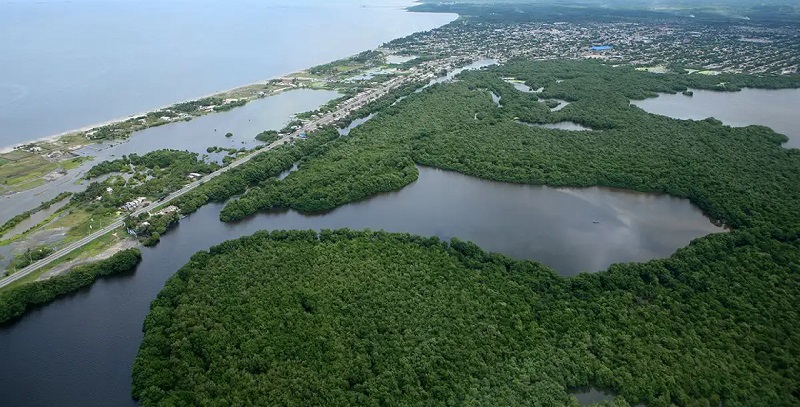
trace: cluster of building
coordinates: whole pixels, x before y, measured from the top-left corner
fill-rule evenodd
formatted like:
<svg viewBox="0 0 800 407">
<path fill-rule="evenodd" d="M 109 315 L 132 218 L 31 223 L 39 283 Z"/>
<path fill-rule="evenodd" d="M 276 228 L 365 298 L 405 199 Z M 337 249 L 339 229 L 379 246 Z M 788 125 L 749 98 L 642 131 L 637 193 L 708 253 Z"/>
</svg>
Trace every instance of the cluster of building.
<svg viewBox="0 0 800 407">
<path fill-rule="evenodd" d="M 467 56 L 484 55 L 501 60 L 519 57 L 542 60 L 559 59 L 599 58 L 625 62 L 638 65 L 659 64 L 672 64 L 704 70 L 714 70 L 737 73 L 764 73 L 787 74 L 796 72 L 800 47 L 800 32 L 793 27 L 771 27 L 750 25 L 744 22 L 740 25 L 708 25 L 686 20 L 672 20 L 656 24 L 648 22 L 503 22 L 469 19 L 393 41 L 386 46 L 392 51 L 419 54 L 442 54 Z"/>
<path fill-rule="evenodd" d="M 125 203 L 121 208 L 123 210 L 127 211 L 132 212 L 139 208 L 140 206 L 144 206 L 147 202 L 148 203 L 145 197 L 139 197 L 131 201 Z"/>
</svg>

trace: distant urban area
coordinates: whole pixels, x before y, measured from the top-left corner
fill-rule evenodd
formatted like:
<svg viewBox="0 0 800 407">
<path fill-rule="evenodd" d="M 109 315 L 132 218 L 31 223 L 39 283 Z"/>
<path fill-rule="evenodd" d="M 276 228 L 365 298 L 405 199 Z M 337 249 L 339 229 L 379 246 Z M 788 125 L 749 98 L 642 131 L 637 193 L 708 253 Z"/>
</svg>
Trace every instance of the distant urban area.
<svg viewBox="0 0 800 407">
<path fill-rule="evenodd" d="M 743 73 L 797 74 L 800 55 L 800 31 L 794 26 L 771 27 L 748 24 L 744 21 L 739 25 L 704 24 L 695 22 L 690 17 L 682 20 L 676 19 L 642 22 L 518 22 L 494 21 L 482 18 L 467 19 L 427 32 L 392 41 L 387 48 L 397 52 L 418 55 L 441 55 L 482 56 L 503 60 L 518 58 L 541 60 L 566 59 L 596 59 L 651 68 L 657 73 L 669 69 L 684 69 L 703 74 L 715 74 L 720 72 Z"/>
</svg>

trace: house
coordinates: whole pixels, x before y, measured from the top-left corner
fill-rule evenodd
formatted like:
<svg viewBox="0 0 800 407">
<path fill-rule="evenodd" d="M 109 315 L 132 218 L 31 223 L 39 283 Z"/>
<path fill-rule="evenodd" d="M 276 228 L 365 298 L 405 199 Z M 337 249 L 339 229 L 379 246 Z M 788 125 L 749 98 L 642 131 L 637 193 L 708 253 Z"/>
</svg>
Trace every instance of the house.
<svg viewBox="0 0 800 407">
<path fill-rule="evenodd" d="M 172 205 L 170 205 L 155 213 L 154 215 L 164 215 L 175 212 L 179 211 L 179 207 Z"/>
<path fill-rule="evenodd" d="M 139 197 L 131 201 L 127 202 L 123 205 L 121 209 L 128 211 L 134 211 L 147 200 L 146 199 L 145 197 Z"/>
</svg>

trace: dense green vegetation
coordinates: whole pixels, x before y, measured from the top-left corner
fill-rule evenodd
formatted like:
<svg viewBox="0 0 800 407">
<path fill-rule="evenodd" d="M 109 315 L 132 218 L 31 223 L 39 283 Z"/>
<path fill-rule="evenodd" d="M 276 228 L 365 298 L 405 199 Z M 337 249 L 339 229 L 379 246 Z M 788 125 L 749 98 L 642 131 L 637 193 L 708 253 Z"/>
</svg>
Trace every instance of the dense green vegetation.
<svg viewBox="0 0 800 407">
<path fill-rule="evenodd" d="M 196 190 L 188 208 L 247 192 L 225 206 L 220 219 L 237 221 L 259 210 L 280 207 L 319 211 L 406 185 L 418 177 L 416 163 L 500 181 L 565 186 L 599 185 L 663 193 L 690 199 L 712 217 L 732 227 L 732 232 L 700 238 L 668 259 L 611 266 L 607 271 L 567 279 L 534 262 L 516 261 L 457 240 L 448 245 L 434 238 L 347 231 L 261 233 L 200 252 L 166 284 L 145 322 L 145 336 L 134 369 L 133 395 L 150 405 L 576 405 L 565 390 L 590 384 L 615 390 L 617 405 L 680 406 L 788 406 L 800 403 L 800 344 L 792 334 L 800 322 L 800 212 L 800 152 L 780 147 L 786 138 L 762 126 L 730 128 L 715 120 L 676 120 L 643 112 L 628 101 L 693 88 L 733 91 L 748 86 L 772 88 L 800 86 L 798 77 L 654 74 L 592 62 L 518 62 L 462 75 L 457 82 L 432 86 L 393 105 L 393 97 L 355 114 L 378 111 L 376 117 L 340 139 L 332 130 L 317 133 L 305 143 L 292 144 L 261 155 Z M 595 130 L 578 132 L 529 127 L 519 122 L 554 123 L 571 120 Z M 502 79 L 512 77 L 544 92 L 537 94 L 520 92 Z M 270 178 L 299 160 L 302 168 L 280 181 Z M 551 112 L 546 102 L 555 98 L 572 102 L 561 111 Z M 491 102 L 490 91 L 502 97 L 502 109 Z"/>
<path fill-rule="evenodd" d="M 230 148 L 215 146 L 211 146 L 206 149 L 207 154 L 208 153 L 212 153 L 225 152 L 228 154 L 235 154 L 240 151 L 245 151 L 247 150 L 243 148 L 239 149 L 235 148 Z"/>
<path fill-rule="evenodd" d="M 274 130 L 266 130 L 268 131 L 263 131 L 256 135 L 255 139 L 262 142 L 269 144 L 275 141 L 280 137 L 278 132 Z"/>
<path fill-rule="evenodd" d="M 392 233 L 343 231 L 275 231 L 231 241 L 194 255 L 168 282 L 153 304 L 144 325 L 145 336 L 133 369 L 133 394 L 146 406 L 304 405 L 403 405 L 578 405 L 565 392 L 569 387 L 590 384 L 616 389 L 616 405 L 685 406 L 789 406 L 798 404 L 800 342 L 790 339 L 800 320 L 796 305 L 800 297 L 800 235 L 736 231 L 696 240 L 669 259 L 614 266 L 606 272 L 564 279 L 540 264 L 483 252 L 473 244 Z"/>
<path fill-rule="evenodd" d="M 336 139 L 340 136 L 334 129 L 326 128 L 315 133 L 314 137 L 304 140 L 300 140 L 257 155 L 247 162 L 221 175 L 210 180 L 201 186 L 182 196 L 173 203 L 180 208 L 183 214 L 189 214 L 209 202 L 223 202 L 236 195 L 242 194 L 250 187 L 267 181 L 292 167 L 293 164 L 299 161 L 310 159 L 320 154 L 328 148 L 331 141 Z"/>
<path fill-rule="evenodd" d="M 29 248 L 24 252 L 15 255 L 11 261 L 7 269 L 7 273 L 10 273 L 16 270 L 19 270 L 26 267 L 34 262 L 45 258 L 56 251 L 51 247 L 43 245 L 38 247 Z"/>
<path fill-rule="evenodd" d="M 215 106 L 223 104 L 223 99 L 218 97 L 209 97 L 197 100 L 179 103 L 172 106 L 171 110 L 181 113 L 192 113 L 197 110 L 202 108 L 207 107 Z M 155 112 L 160 114 L 163 112 Z"/>
<path fill-rule="evenodd" d="M 497 181 L 565 186 L 606 186 L 665 193 L 690 199 L 712 217 L 734 227 L 762 225 L 800 225 L 800 217 L 794 209 L 800 196 L 800 157 L 796 151 L 779 147 L 786 138 L 764 127 L 729 128 L 714 120 L 685 121 L 649 114 L 629 104 L 630 100 L 655 96 L 659 92 L 682 92 L 686 87 L 723 90 L 717 84 L 725 81 L 727 91 L 746 87 L 787 87 L 800 85 L 798 77 L 710 76 L 677 74 L 662 75 L 582 61 L 578 62 L 517 62 L 485 71 L 465 73 L 457 83 L 437 85 L 412 95 L 392 107 L 385 99 L 380 113 L 289 177 L 251 189 L 240 199 L 229 202 L 221 214 L 221 220 L 237 220 L 263 209 L 289 207 L 307 211 L 321 211 L 380 192 L 397 189 L 417 179 L 414 163 L 452 170 Z M 513 77 L 524 81 L 533 88 L 545 87 L 541 99 L 565 99 L 572 104 L 554 113 L 535 94 L 516 91 L 503 77 Z M 576 122 L 598 131 L 574 132 L 527 127 L 516 121 L 536 123 Z M 503 108 L 494 106 L 488 91 L 501 95 Z"/>
<path fill-rule="evenodd" d="M 89 179 L 108 174 L 123 173 L 134 174 L 128 179 L 118 176 L 113 176 L 102 182 L 92 182 L 85 191 L 73 195 L 72 201 L 81 204 L 88 203 L 92 210 L 102 209 L 115 210 L 126 202 L 140 196 L 155 198 L 179 189 L 189 181 L 187 175 L 191 173 L 208 174 L 219 168 L 219 164 L 206 162 L 196 153 L 168 149 L 154 151 L 143 155 L 131 154 L 116 160 L 101 162 L 90 169 L 85 177 Z M 113 192 L 109 193 L 107 188 L 111 188 Z M 98 202 L 97 197 L 102 197 Z"/>
<path fill-rule="evenodd" d="M 178 224 L 181 215 L 176 211 L 166 213 L 150 215 L 146 213 L 139 214 L 137 217 L 127 216 L 124 223 L 126 228 L 133 231 L 142 242 L 143 246 L 154 246 L 160 241 L 160 237 L 166 233 L 168 229 Z"/>
<path fill-rule="evenodd" d="M 352 70 L 356 67 L 366 67 L 378 65 L 383 62 L 384 57 L 381 52 L 374 50 L 368 50 L 348 58 L 313 67 L 307 70 L 310 73 L 316 75 L 333 75 L 338 74 Z"/>
<path fill-rule="evenodd" d="M 31 306 L 45 304 L 60 296 L 77 290 L 93 283 L 97 278 L 110 276 L 133 271 L 141 259 L 141 252 L 136 249 L 129 249 L 117 253 L 108 259 L 76 267 L 67 274 L 57 276 L 41 281 L 32 282 L 0 292 L 0 323 L 5 323 L 21 315 Z"/>
<path fill-rule="evenodd" d="M 236 107 L 240 107 L 245 105 L 249 101 L 246 99 L 239 99 L 235 101 L 231 101 L 218 106 L 216 106 L 212 109 L 216 112 L 223 112 L 231 110 Z"/>
</svg>

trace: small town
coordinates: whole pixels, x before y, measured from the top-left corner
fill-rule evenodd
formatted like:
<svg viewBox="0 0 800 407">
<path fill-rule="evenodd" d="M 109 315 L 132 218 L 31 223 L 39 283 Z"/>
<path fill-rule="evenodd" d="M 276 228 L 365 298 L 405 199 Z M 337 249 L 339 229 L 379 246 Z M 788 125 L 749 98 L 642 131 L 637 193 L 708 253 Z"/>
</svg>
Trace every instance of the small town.
<svg viewBox="0 0 800 407">
<path fill-rule="evenodd" d="M 772 27 L 741 25 L 708 25 L 684 21 L 669 20 L 658 23 L 616 22 L 496 22 L 466 19 L 463 24 L 453 24 L 390 42 L 386 48 L 395 52 L 412 55 L 426 55 L 437 54 L 471 56 L 483 55 L 500 60 L 523 58 L 539 60 L 592 58 L 649 67 L 674 66 L 709 74 L 717 72 L 787 74 L 797 73 L 800 51 L 800 32 L 794 27 Z"/>
</svg>

